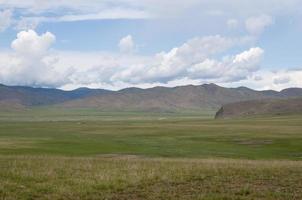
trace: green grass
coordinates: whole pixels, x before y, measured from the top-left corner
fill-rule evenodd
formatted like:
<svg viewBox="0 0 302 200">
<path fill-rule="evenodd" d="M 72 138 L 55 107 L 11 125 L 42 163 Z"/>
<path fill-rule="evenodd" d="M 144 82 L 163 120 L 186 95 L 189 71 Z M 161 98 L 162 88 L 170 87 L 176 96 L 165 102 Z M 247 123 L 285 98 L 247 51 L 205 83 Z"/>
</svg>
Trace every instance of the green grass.
<svg viewBox="0 0 302 200">
<path fill-rule="evenodd" d="M 45 108 L 15 113 L 0 113 L 0 200 L 31 199 L 49 199 L 53 200 L 72 199 L 135 199 L 180 199 L 233 200 L 263 199 L 267 200 L 284 199 L 302 199 L 302 116 L 286 116 L 228 120 L 213 120 L 210 111 L 201 114 L 191 113 L 101 113 L 97 111 L 55 111 Z"/>
<path fill-rule="evenodd" d="M 207 120 L 202 117 L 196 116 L 187 117 L 173 116 L 158 116 L 154 115 L 148 116 L 130 115 L 132 116 L 122 118 L 113 116 L 109 117 L 99 118 L 95 121 L 93 120 L 53 121 L 0 121 L 0 154 L 5 155 L 51 155 L 74 156 L 93 156 L 105 154 L 113 154 L 136 155 L 147 157 L 168 157 L 191 158 L 233 158 L 256 159 L 281 159 L 302 160 L 302 117 L 298 116 L 233 120 Z"/>
<path fill-rule="evenodd" d="M 216 110 L 201 110 L 193 112 L 192 111 L 170 112 L 171 113 L 163 112 L 149 112 L 147 113 L 135 111 L 131 112 L 110 112 L 100 111 L 96 109 L 69 109 L 59 108 L 51 106 L 47 106 L 43 107 L 37 107 L 29 108 L 24 110 L 16 111 L 4 111 L 0 109 L 0 121 L 77 121 L 81 120 L 85 121 L 108 120 L 130 120 L 128 119 L 137 120 L 142 120 L 140 119 L 148 120 L 157 119 L 162 117 L 183 118 L 189 118 L 196 117 L 206 119 L 213 118 Z"/>
</svg>

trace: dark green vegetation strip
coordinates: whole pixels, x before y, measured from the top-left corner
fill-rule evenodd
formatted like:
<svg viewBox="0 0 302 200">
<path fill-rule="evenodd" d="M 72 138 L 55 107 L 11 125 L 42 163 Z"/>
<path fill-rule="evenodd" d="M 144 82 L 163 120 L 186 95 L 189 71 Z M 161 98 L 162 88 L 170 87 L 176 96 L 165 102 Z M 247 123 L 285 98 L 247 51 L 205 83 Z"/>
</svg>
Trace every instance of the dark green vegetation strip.
<svg viewBox="0 0 302 200">
<path fill-rule="evenodd" d="M 279 159 L 302 160 L 302 116 L 277 117 L 235 120 L 207 120 L 200 116 L 158 115 L 160 114 L 148 115 L 130 114 L 132 115 L 118 116 L 110 115 L 88 120 L 84 120 L 75 116 L 73 121 L 57 121 L 55 117 L 53 120 L 16 121 L 8 120 L 0 121 L 0 154 L 5 155 L 53 155 L 76 156 L 94 156 L 106 154 L 127 155 L 137 155 L 145 157 L 168 157 L 191 158 L 233 158 L 256 159 Z"/>
<path fill-rule="evenodd" d="M 302 199 L 302 161 L 258 161 L 215 159 L 194 160 L 190 159 L 146 159 L 131 157 L 101 158 L 78 157 L 74 158 L 69 157 L 13 156 L 0 156 L 0 199 L 12 200 L 43 199 L 55 200 L 70 199 L 76 200 L 89 199 L 103 199 L 118 200 L 129 199 L 133 200 L 140 199 L 153 200 L 157 199 L 190 200 L 194 199 L 215 200 L 225 199 L 248 200 L 256 199 L 267 200 L 277 200 Z"/>
</svg>

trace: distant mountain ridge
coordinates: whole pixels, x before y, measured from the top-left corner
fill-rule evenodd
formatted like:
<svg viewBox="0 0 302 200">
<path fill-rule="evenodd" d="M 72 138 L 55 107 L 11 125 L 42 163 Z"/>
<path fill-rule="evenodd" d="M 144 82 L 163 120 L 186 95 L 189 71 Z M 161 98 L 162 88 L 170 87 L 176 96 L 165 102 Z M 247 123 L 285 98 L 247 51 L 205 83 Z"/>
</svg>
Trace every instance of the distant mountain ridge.
<svg viewBox="0 0 302 200">
<path fill-rule="evenodd" d="M 51 105 L 61 103 L 67 101 L 85 97 L 99 95 L 104 94 L 111 91 L 100 89 L 79 88 L 72 91 L 65 91 L 57 89 L 41 88 L 37 88 L 21 86 L 10 86 L 0 85 L 0 102 L 6 101 L 15 101 L 24 106 L 30 106 Z"/>
<path fill-rule="evenodd" d="M 166 87 L 156 87 L 147 89 L 133 88 L 128 88 L 117 91 L 98 89 L 81 88 L 70 91 L 66 91 L 55 89 L 36 88 L 19 86 L 10 86 L 0 85 L 0 108 L 4 106 L 9 107 L 9 102 L 13 102 L 12 106 L 17 108 L 22 107 L 49 106 L 54 106 L 68 108 L 91 108 L 106 111 L 161 111 L 166 112 L 189 111 L 197 111 L 210 109 L 217 110 L 223 105 L 236 102 L 252 100 L 271 99 L 284 99 L 302 97 L 302 88 L 291 88 L 283 90 L 279 92 L 270 90 L 266 91 L 257 91 L 245 87 L 231 88 L 227 88 L 212 84 L 198 85 L 200 86 L 189 85 L 170 88 Z"/>
</svg>

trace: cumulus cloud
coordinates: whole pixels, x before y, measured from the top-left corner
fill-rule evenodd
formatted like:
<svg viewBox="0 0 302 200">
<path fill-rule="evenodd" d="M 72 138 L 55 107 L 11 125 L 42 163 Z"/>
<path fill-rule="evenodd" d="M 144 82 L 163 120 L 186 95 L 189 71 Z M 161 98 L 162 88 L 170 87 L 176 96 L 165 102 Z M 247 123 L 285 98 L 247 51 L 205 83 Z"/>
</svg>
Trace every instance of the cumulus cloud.
<svg viewBox="0 0 302 200">
<path fill-rule="evenodd" d="M 128 35 L 120 40 L 119 47 L 126 54 L 103 53 L 89 53 L 49 51 L 56 38 L 52 33 L 47 32 L 40 35 L 32 30 L 28 31 L 21 31 L 11 45 L 13 52 L 4 56 L 0 72 L 0 81 L 9 84 L 16 84 L 42 86 L 62 86 L 70 84 L 79 85 L 86 85 L 99 84 L 114 85 L 118 83 L 131 84 L 166 84 L 178 80 L 193 80 L 231 82 L 243 79 L 249 74 L 257 71 L 263 50 L 259 48 L 253 48 L 237 55 L 225 57 L 219 60 L 213 58 L 231 48 L 242 43 L 242 39 L 235 38 L 226 38 L 218 35 L 214 36 L 198 37 L 189 40 L 182 45 L 174 48 L 167 52 L 162 52 L 152 56 L 142 56 L 128 53 L 133 51 L 135 47 L 132 36 Z"/>
<path fill-rule="evenodd" d="M 215 36 L 211 36 L 191 39 L 179 47 L 174 48 L 168 52 L 163 52 L 156 55 L 155 56 L 151 63 L 137 63 L 137 64 L 121 70 L 112 76 L 112 81 L 121 81 L 134 84 L 147 83 L 152 83 L 156 82 L 161 83 L 166 83 L 177 79 L 188 78 L 193 80 L 214 81 L 212 82 L 224 81 L 231 82 L 241 80 L 251 73 L 257 71 L 263 52 L 262 48 L 251 48 L 250 50 L 234 56 L 225 57 L 222 61 L 210 58 L 216 55 L 223 52 L 232 47 L 239 44 L 241 40 L 227 38 L 217 35 Z"/>
<path fill-rule="evenodd" d="M 263 84 L 270 88 L 277 89 L 290 85 L 301 85 L 301 71 L 281 71 L 273 72 L 262 70 L 260 66 L 264 50 L 257 46 L 255 41 L 266 28 L 272 25 L 279 14 L 293 16 L 293 13 L 301 14 L 302 8 L 302 0 L 256 0 L 252 1 L 248 0 L 206 0 L 202 1 L 198 0 L 143 0 L 101 0 L 78 0 L 74 1 L 66 0 L 55 1 L 17 0 L 0 0 L 1 4 L 0 19 L 0 31 L 4 31 L 10 26 L 14 26 L 16 30 L 26 30 L 19 33 L 11 45 L 11 50 L 7 52 L 0 50 L 0 82 L 8 84 L 60 87 L 80 85 L 89 86 L 123 87 L 133 85 L 174 85 L 180 83 L 214 82 L 229 85 L 237 84 L 244 85 L 250 85 L 254 88 L 261 88 Z M 120 19 L 151 19 L 156 23 L 155 27 L 165 27 L 166 23 L 173 24 L 177 20 L 176 27 L 180 23 L 187 23 L 196 25 L 193 19 L 205 19 L 206 23 L 218 31 L 217 27 L 227 27 L 233 30 L 241 31 L 241 22 L 245 27 L 249 36 L 231 38 L 218 35 L 192 38 L 182 44 L 164 52 L 160 52 L 153 55 L 143 56 L 138 54 L 136 45 L 131 35 L 126 36 L 119 41 L 118 46 L 121 52 L 84 52 L 58 51 L 51 48 L 56 39 L 55 35 L 48 32 L 40 34 L 33 31 L 40 23 L 49 22 L 71 22 L 87 20 Z M 237 46 L 246 51 L 239 52 Z M 211 20 L 218 22 L 213 24 Z"/>
<path fill-rule="evenodd" d="M 237 55 L 226 58 L 221 61 L 207 59 L 204 61 L 195 65 L 188 69 L 189 77 L 194 79 L 205 79 L 209 81 L 218 82 L 236 82 L 246 78 L 254 72 L 258 70 L 262 56 L 264 51 L 258 47 L 256 48 L 252 48 L 249 50 L 241 53 Z"/>
<path fill-rule="evenodd" d="M 125 53 L 133 53 L 135 49 L 135 44 L 131 35 L 128 35 L 124 37 L 120 40 L 119 45 L 120 52 Z"/>
<path fill-rule="evenodd" d="M 5 11 L 0 11 L 0 32 L 4 31 L 5 30 L 11 25 L 12 21 L 12 11 L 10 10 L 3 10 Z"/>
<path fill-rule="evenodd" d="M 17 38 L 12 42 L 11 46 L 13 50 L 17 53 L 28 57 L 40 57 L 46 54 L 51 45 L 55 42 L 55 37 L 52 33 L 48 32 L 45 33 L 39 36 L 36 32 L 32 30 L 27 30 L 29 31 L 22 31 L 17 34 Z"/>
<path fill-rule="evenodd" d="M 240 66 L 242 67 L 240 68 L 246 68 L 251 70 L 255 70 L 255 66 L 256 66 L 259 64 L 261 57 L 264 52 L 261 48 L 257 47 L 255 48 L 251 48 L 250 50 L 242 52 L 241 54 L 235 56 L 234 61 L 233 59 L 233 64 Z"/>
<path fill-rule="evenodd" d="M 188 41 L 179 47 L 174 48 L 168 52 L 162 52 L 155 55 L 151 63 L 139 63 L 135 65 L 122 70 L 117 73 L 113 76 L 113 80 L 121 80 L 125 82 L 137 83 L 148 82 L 166 82 L 186 75 L 187 66 L 191 66 L 204 60 L 209 57 L 222 52 L 228 49 L 232 46 L 238 41 L 232 39 L 226 38 L 217 35 L 213 36 L 198 38 L 194 38 Z"/>
<path fill-rule="evenodd" d="M 65 83 L 68 78 L 66 71 L 58 71 L 55 66 L 57 61 L 48 51 L 51 46 L 55 41 L 55 36 L 49 32 L 39 35 L 33 30 L 18 32 L 17 38 L 12 42 L 11 46 L 13 51 L 4 53 L 1 54 L 2 60 L 0 67 L 0 82 L 7 84 L 14 85 L 44 86 L 53 87 L 60 86 Z"/>
<path fill-rule="evenodd" d="M 264 29 L 273 24 L 273 20 L 271 16 L 267 15 L 259 15 L 261 16 L 252 17 L 248 18 L 245 23 L 247 31 L 251 34 L 253 35 L 257 35 L 261 34 L 264 30 Z"/>
<path fill-rule="evenodd" d="M 216 36 L 198 37 L 189 40 L 183 44 L 168 51 L 149 56 L 145 56 L 134 54 L 125 54 L 105 52 L 74 52 L 50 50 L 55 40 L 55 35 L 48 32 L 39 34 L 32 30 L 27 31 L 21 31 L 11 45 L 12 51 L 0 52 L 0 82 L 5 84 L 16 85 L 42 86 L 47 87 L 58 87 L 70 89 L 78 86 L 101 87 L 113 89 L 119 89 L 125 87 L 134 86 L 149 87 L 158 85 L 169 86 L 173 86 L 181 84 L 196 84 L 208 82 L 218 83 L 225 86 L 239 86 L 244 85 L 258 89 L 280 89 L 292 86 L 302 86 L 302 70 L 289 71 L 283 70 L 273 72 L 268 70 L 264 70 L 260 68 L 261 62 L 264 52 L 260 47 L 254 47 L 234 55 L 223 55 L 228 50 L 238 45 L 242 45 L 242 38 L 228 38 L 217 35 Z"/>
</svg>

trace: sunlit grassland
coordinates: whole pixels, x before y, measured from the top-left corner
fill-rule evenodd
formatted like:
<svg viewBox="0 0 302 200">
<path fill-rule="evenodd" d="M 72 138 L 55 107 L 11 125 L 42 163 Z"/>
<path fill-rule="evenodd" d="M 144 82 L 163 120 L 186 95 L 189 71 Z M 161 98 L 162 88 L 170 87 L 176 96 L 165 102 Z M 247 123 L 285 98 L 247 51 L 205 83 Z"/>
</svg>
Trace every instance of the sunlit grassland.
<svg viewBox="0 0 302 200">
<path fill-rule="evenodd" d="M 223 199 L 266 199 L 270 200 L 281 199 L 302 199 L 302 131 L 302 116 L 259 117 L 248 119 L 222 120 L 212 120 L 212 113 L 195 114 L 185 113 L 107 113 L 95 111 L 59 111 L 44 112 L 40 109 L 16 113 L 0 113 L 0 199 L 11 200 L 20 199 L 135 199 L 200 199 L 218 200 Z"/>
<path fill-rule="evenodd" d="M 74 156 L 94 156 L 106 154 L 137 155 L 147 157 L 210 158 L 216 157 L 221 158 L 266 159 L 279 159 L 302 160 L 302 116 L 258 118 L 252 119 L 220 120 L 204 119 L 203 116 L 182 116 L 164 115 L 159 116 L 151 115 L 135 115 L 128 116 L 107 116 L 98 118 L 95 120 L 84 120 L 81 118 L 77 120 L 67 121 L 48 120 L 26 121 L 0 121 L 0 154 L 5 155 L 51 155 Z"/>
</svg>

